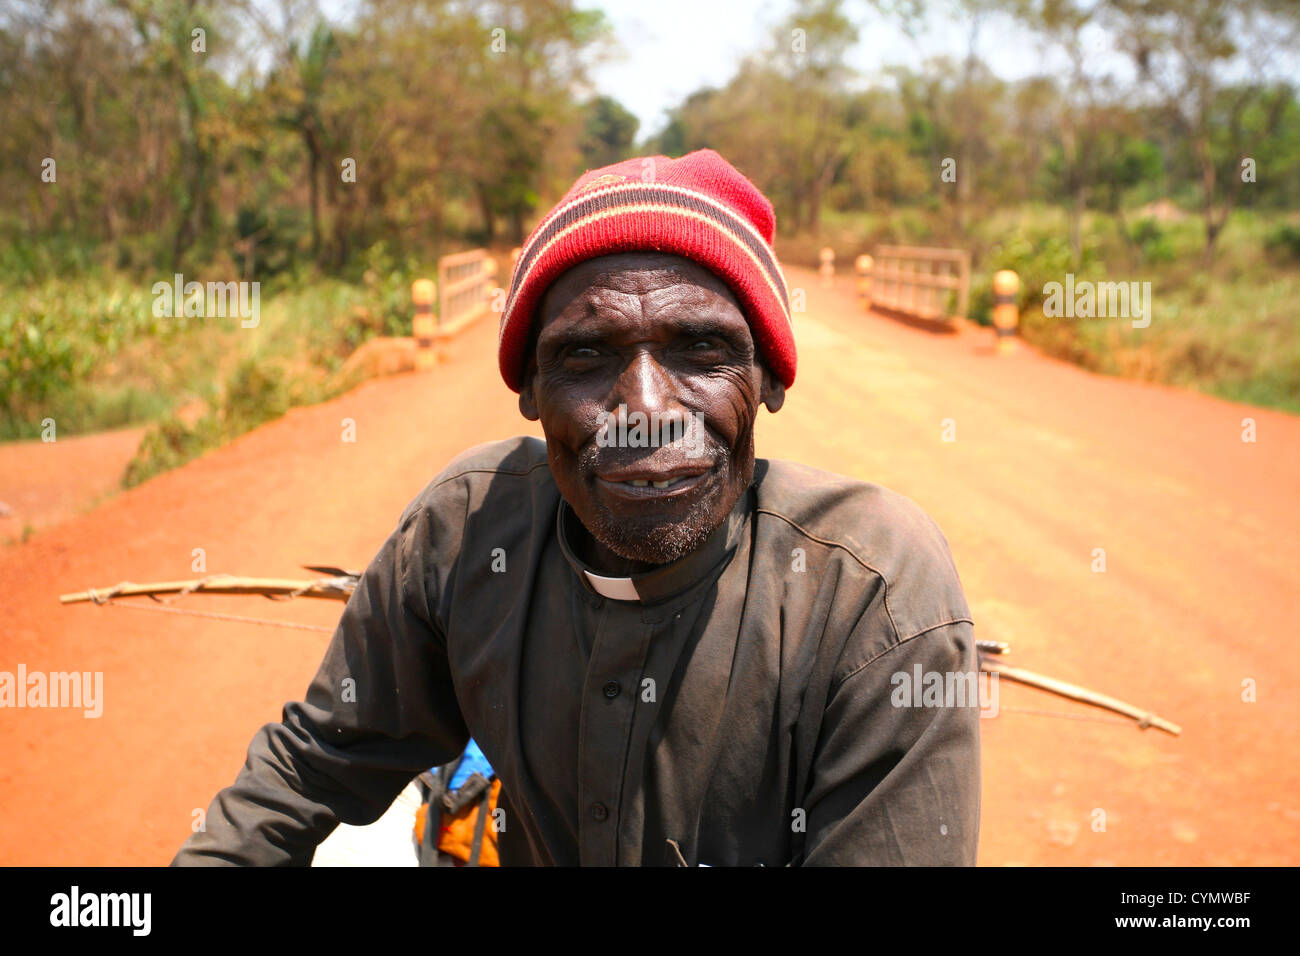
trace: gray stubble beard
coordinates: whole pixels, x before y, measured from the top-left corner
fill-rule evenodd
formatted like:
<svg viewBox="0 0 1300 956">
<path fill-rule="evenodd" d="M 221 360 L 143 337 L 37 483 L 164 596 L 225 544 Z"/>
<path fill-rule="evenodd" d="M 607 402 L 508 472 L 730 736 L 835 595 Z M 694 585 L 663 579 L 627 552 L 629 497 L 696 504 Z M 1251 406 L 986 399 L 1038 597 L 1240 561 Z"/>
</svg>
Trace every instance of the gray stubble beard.
<svg viewBox="0 0 1300 956">
<path fill-rule="evenodd" d="M 707 497 L 696 502 L 683 520 L 657 524 L 631 523 L 616 520 L 607 511 L 596 509 L 594 528 L 579 516 L 586 530 L 602 545 L 625 559 L 657 565 L 667 564 L 679 560 L 699 547 L 726 518 L 730 511 L 730 506 L 715 520 L 712 515 L 717 496 L 728 494 L 729 489 L 724 484 Z M 734 458 L 729 449 L 719 443 L 712 443 L 714 474 L 727 474 Z M 584 472 L 594 473 L 597 448 L 583 453 Z M 753 455 L 750 451 L 749 475 L 742 476 L 743 482 L 739 494 L 743 495 L 753 478 Z M 752 431 L 749 444 L 752 450 Z"/>
</svg>

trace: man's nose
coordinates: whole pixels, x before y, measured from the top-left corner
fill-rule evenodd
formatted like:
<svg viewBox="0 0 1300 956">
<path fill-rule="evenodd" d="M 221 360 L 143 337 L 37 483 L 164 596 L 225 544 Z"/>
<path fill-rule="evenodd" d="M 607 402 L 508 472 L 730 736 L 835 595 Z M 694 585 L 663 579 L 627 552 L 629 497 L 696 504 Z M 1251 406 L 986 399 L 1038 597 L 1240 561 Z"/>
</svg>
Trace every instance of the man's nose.
<svg viewBox="0 0 1300 956">
<path fill-rule="evenodd" d="M 673 379 L 649 350 L 638 350 L 625 367 L 616 384 L 612 405 L 625 405 L 629 413 L 639 411 L 646 413 L 668 413 L 677 407 Z"/>
</svg>

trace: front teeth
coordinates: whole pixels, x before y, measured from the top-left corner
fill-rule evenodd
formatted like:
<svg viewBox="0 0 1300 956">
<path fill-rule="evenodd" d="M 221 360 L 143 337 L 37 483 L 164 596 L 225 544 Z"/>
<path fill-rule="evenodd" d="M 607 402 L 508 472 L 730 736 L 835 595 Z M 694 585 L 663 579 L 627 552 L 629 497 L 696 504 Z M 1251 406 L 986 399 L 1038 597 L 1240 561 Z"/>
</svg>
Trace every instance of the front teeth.
<svg viewBox="0 0 1300 956">
<path fill-rule="evenodd" d="M 652 485 L 657 489 L 665 489 L 673 485 L 682 479 L 680 476 L 662 481 L 653 481 L 637 479 L 623 482 L 633 487 L 646 487 Z"/>
</svg>

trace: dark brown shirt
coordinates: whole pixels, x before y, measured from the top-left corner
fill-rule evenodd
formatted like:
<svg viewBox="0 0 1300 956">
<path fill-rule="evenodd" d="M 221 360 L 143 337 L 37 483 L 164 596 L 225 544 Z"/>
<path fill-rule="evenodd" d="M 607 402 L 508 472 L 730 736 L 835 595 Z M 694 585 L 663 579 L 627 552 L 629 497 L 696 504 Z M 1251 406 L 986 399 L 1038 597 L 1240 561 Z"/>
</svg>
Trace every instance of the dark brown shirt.
<svg viewBox="0 0 1300 956">
<path fill-rule="evenodd" d="M 337 823 L 367 824 L 378 818 L 414 775 L 457 756 L 472 734 L 503 781 L 499 843 L 503 864 L 668 865 L 677 861 L 670 839 L 690 865 L 974 864 L 979 806 L 979 711 L 976 701 L 925 707 L 903 689 L 923 674 L 970 675 L 977 668 L 971 619 L 944 537 L 914 502 L 881 487 L 787 462 L 758 460 L 752 485 L 729 517 L 700 548 L 679 561 L 631 579 L 638 600 L 601 597 L 569 542 L 584 531 L 558 494 L 541 440 L 521 438 L 477 447 L 459 457 L 412 502 L 360 581 L 304 702 L 285 705 L 282 723 L 260 729 L 236 782 L 215 797 L 202 831 L 184 845 L 173 863 L 304 864 Z"/>
</svg>

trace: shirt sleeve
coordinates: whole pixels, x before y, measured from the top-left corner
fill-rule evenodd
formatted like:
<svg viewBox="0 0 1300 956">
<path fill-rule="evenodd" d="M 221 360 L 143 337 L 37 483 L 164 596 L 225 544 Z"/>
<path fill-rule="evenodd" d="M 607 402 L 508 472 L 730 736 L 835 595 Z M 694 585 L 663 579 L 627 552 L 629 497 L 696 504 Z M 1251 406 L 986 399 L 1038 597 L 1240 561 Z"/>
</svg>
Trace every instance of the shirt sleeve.
<svg viewBox="0 0 1300 956">
<path fill-rule="evenodd" d="M 971 622 L 955 620 L 896 643 L 843 679 L 828 698 L 807 794 L 807 830 L 802 865 L 975 865 L 978 836 L 980 789 L 979 738 L 979 676 Z"/>
<path fill-rule="evenodd" d="M 315 849 L 340 822 L 362 826 L 376 821 L 411 779 L 428 768 L 448 762 L 461 752 L 469 737 L 453 690 L 444 636 L 431 610 L 428 590 L 441 576 L 430 530 L 436 516 L 414 502 L 359 580 L 304 701 L 286 704 L 281 723 L 264 725 L 253 738 L 245 764 L 234 783 L 216 796 L 206 814 L 204 829 L 190 836 L 171 865 L 310 865 Z"/>
</svg>

